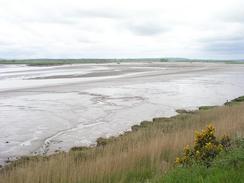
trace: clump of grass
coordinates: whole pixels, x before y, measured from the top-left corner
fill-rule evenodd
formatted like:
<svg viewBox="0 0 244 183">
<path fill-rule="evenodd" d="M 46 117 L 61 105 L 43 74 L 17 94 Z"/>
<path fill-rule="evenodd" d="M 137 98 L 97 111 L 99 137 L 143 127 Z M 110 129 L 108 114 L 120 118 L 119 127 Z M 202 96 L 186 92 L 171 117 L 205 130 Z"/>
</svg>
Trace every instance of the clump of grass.
<svg viewBox="0 0 244 183">
<path fill-rule="evenodd" d="M 182 109 L 177 109 L 176 112 L 180 114 L 192 114 L 196 111 Z"/>
<path fill-rule="evenodd" d="M 142 128 L 146 128 L 150 126 L 151 124 L 152 126 L 152 122 L 150 121 L 143 121 L 138 125 L 134 125 L 131 127 L 132 131 L 136 131 Z"/>
<path fill-rule="evenodd" d="M 218 106 L 201 106 L 200 105 L 199 110 L 208 110 L 216 107 Z"/>
<path fill-rule="evenodd" d="M 73 147 L 69 150 L 72 151 L 84 151 L 90 149 L 90 147 L 83 146 L 79 146 L 77 147 Z"/>
<path fill-rule="evenodd" d="M 242 102 L 244 102 L 244 96 L 240 96 L 242 97 L 239 97 L 230 101 L 228 101 L 223 105 L 231 105 L 236 104 Z"/>
<path fill-rule="evenodd" d="M 105 138 L 101 137 L 97 139 L 96 142 L 98 147 L 107 145 L 109 142 L 109 140 Z"/>
<path fill-rule="evenodd" d="M 243 102 L 244 100 L 244 96 L 242 96 L 237 98 L 231 101 L 235 102 Z"/>
<path fill-rule="evenodd" d="M 133 125 L 131 128 L 132 131 L 136 131 L 140 129 L 141 128 L 140 125 Z"/>
</svg>

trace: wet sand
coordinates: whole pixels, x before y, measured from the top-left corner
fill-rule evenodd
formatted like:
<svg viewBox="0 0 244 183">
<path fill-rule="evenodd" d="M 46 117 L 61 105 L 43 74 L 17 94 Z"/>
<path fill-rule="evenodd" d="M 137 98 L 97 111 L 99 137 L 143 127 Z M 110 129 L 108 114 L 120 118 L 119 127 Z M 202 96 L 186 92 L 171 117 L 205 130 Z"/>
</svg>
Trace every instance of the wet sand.
<svg viewBox="0 0 244 183">
<path fill-rule="evenodd" d="M 8 158 L 22 155 L 42 153 L 51 153 L 57 150 L 66 150 L 74 146 L 94 144 L 96 139 L 101 136 L 105 137 L 118 134 L 130 129 L 131 126 L 145 120 L 160 116 L 171 116 L 175 114 L 175 110 L 181 108 L 194 109 L 198 106 L 207 105 L 221 105 L 226 101 L 244 94 L 244 65 L 240 64 L 208 63 L 124 63 L 114 64 L 93 64 L 69 65 L 46 67 L 36 67 L 0 65 L 0 161 L 2 162 Z"/>
</svg>

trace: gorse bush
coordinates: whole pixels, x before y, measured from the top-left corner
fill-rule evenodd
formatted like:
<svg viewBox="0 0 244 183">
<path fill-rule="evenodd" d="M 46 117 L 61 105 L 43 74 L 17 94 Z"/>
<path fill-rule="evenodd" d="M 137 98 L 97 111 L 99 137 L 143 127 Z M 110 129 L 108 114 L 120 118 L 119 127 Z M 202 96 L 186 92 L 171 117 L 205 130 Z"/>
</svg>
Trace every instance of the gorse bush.
<svg viewBox="0 0 244 183">
<path fill-rule="evenodd" d="M 203 166 L 200 164 L 195 164 L 189 167 L 185 168 L 178 167 L 173 169 L 163 176 L 157 183 L 196 183 L 194 182 L 201 183 L 244 183 L 244 173 L 243 175 L 244 169 L 244 139 L 240 137 L 232 141 L 232 145 L 231 149 L 227 152 L 223 152 L 216 157 L 213 161 L 210 167 Z"/>
<path fill-rule="evenodd" d="M 183 156 L 181 157 L 177 157 L 176 160 L 176 164 L 182 166 L 190 166 L 194 164 L 194 163 L 201 164 L 205 165 L 205 166 L 209 167 L 214 158 L 222 151 L 227 151 L 229 150 L 231 146 L 230 140 L 229 136 L 224 135 L 219 141 L 214 134 L 215 133 L 215 129 L 212 125 L 208 125 L 207 127 L 200 132 L 198 131 L 195 132 L 195 139 L 193 148 L 191 148 L 188 144 L 184 149 Z"/>
</svg>

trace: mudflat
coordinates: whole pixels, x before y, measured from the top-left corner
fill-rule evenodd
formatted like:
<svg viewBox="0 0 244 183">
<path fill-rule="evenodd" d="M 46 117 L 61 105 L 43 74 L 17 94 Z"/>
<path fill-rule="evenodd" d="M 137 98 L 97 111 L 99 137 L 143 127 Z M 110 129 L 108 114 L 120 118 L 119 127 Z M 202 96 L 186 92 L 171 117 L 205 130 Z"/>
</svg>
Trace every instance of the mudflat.
<svg viewBox="0 0 244 183">
<path fill-rule="evenodd" d="M 194 109 L 199 106 L 206 105 L 220 105 L 233 98 L 244 94 L 244 65 L 240 64 L 175 62 L 163 63 L 155 62 L 147 63 L 123 63 L 67 65 L 46 67 L 33 67 L 22 65 L 0 65 L 0 106 L 1 110 L 0 119 L 0 162 L 22 155 L 45 153 L 51 153 L 57 150 L 67 150 L 74 146 L 93 144 L 98 137 L 105 137 L 118 134 L 130 129 L 131 126 L 143 120 L 149 120 L 154 117 L 174 115 L 177 108 Z"/>
</svg>

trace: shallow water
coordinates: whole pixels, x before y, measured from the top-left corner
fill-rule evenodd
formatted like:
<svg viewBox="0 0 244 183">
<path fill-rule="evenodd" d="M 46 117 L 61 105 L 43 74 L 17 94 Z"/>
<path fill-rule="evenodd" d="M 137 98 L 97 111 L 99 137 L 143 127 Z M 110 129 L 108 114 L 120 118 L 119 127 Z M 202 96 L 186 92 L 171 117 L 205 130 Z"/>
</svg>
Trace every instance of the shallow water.
<svg viewBox="0 0 244 183">
<path fill-rule="evenodd" d="M 101 136 L 105 137 L 118 134 L 130 129 L 131 126 L 143 120 L 150 120 L 154 117 L 165 116 L 171 116 L 175 114 L 175 110 L 181 108 L 194 109 L 198 106 L 207 105 L 221 105 L 226 101 L 244 94 L 244 65 L 215 63 L 123 63 L 121 64 L 92 64 L 45 67 L 9 66 L 0 64 L 0 162 L 16 156 L 39 153 L 51 153 L 57 150 L 67 150 L 73 146 L 94 144 L 96 139 Z"/>
</svg>

